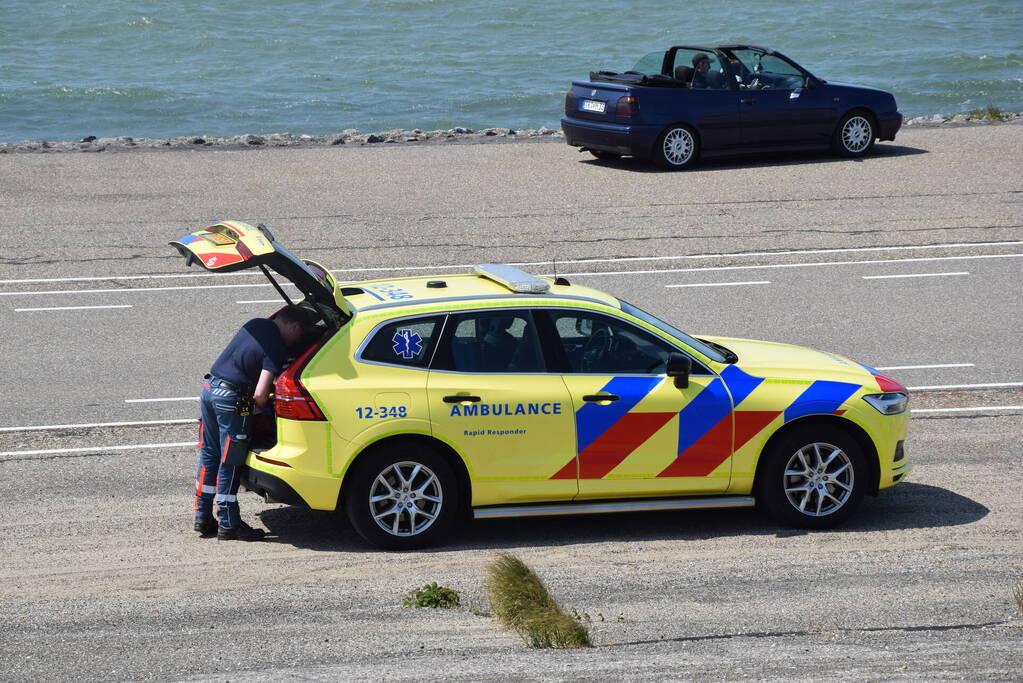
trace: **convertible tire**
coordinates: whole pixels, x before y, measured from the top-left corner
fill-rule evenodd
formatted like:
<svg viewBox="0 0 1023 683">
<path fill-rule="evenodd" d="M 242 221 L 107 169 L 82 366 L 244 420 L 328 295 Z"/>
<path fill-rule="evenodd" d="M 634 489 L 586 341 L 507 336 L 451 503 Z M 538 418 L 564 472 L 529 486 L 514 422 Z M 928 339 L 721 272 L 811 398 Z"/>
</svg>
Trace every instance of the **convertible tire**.
<svg viewBox="0 0 1023 683">
<path fill-rule="evenodd" d="M 846 114 L 839 122 L 832 137 L 832 149 L 836 154 L 847 157 L 860 157 L 870 152 L 877 136 L 877 130 L 870 115 L 861 111 L 856 111 Z"/>
<path fill-rule="evenodd" d="M 408 442 L 388 446 L 366 456 L 357 462 L 350 474 L 352 478 L 344 491 L 344 509 L 354 529 L 370 543 L 391 550 L 409 550 L 436 544 L 450 528 L 459 508 L 460 491 L 451 467 L 443 457 L 427 446 Z"/>
<path fill-rule="evenodd" d="M 757 502 L 782 524 L 804 529 L 828 529 L 843 523 L 861 504 L 868 481 L 866 459 L 857 441 L 844 431 L 809 425 L 794 429 L 780 438 L 762 456 L 763 460 L 758 470 Z"/>
<path fill-rule="evenodd" d="M 660 166 L 673 170 L 681 170 L 689 168 L 694 165 L 699 156 L 699 140 L 693 129 L 686 125 L 669 126 L 659 137 L 653 151 L 653 161 Z"/>
<path fill-rule="evenodd" d="M 611 152 L 600 150 L 595 150 L 591 149 L 587 151 L 589 151 L 591 155 L 598 159 L 603 160 L 615 160 L 620 159 L 622 155 L 619 153 Z"/>
</svg>

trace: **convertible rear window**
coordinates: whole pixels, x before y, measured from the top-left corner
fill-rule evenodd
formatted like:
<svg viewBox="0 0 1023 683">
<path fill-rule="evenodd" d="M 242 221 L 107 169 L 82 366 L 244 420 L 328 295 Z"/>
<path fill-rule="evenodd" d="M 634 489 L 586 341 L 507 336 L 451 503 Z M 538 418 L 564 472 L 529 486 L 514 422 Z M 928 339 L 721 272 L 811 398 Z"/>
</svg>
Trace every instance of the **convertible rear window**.
<svg viewBox="0 0 1023 683">
<path fill-rule="evenodd" d="M 663 52 L 652 52 L 641 58 L 630 71 L 641 73 L 646 75 L 659 74 L 661 73 L 665 53 Z"/>
</svg>

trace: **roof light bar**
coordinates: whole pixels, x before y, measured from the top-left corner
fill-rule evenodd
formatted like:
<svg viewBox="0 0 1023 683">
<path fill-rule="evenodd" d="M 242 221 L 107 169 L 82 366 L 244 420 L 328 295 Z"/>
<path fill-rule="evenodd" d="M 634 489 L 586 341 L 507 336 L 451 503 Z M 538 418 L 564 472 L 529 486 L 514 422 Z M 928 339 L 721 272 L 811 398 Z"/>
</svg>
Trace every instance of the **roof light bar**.
<svg viewBox="0 0 1023 683">
<path fill-rule="evenodd" d="M 517 293 L 538 294 L 548 293 L 550 286 L 549 282 L 512 266 L 500 264 L 483 264 L 474 266 L 474 270 L 477 274 L 500 284 L 512 291 Z"/>
</svg>

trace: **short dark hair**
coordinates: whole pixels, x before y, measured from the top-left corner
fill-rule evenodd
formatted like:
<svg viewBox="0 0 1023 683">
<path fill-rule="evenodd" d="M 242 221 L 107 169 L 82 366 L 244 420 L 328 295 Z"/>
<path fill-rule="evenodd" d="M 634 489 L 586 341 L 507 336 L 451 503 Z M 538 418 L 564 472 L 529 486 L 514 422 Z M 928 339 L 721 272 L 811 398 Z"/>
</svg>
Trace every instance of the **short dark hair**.
<svg viewBox="0 0 1023 683">
<path fill-rule="evenodd" d="M 291 322 L 299 324 L 304 331 L 310 328 L 316 323 L 308 310 L 296 304 L 289 304 L 278 311 L 273 317 L 278 318 L 285 322 Z"/>
<path fill-rule="evenodd" d="M 698 53 L 693 56 L 692 61 L 693 67 L 697 66 L 700 62 L 705 60 L 709 62 L 711 58 L 705 53 Z"/>
</svg>

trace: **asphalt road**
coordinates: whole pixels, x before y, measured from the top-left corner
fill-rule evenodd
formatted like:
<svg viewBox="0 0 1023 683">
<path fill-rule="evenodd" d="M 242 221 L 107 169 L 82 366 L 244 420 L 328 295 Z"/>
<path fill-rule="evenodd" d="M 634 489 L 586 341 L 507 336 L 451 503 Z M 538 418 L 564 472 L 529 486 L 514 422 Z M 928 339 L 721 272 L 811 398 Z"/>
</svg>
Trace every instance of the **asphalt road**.
<svg viewBox="0 0 1023 683">
<path fill-rule="evenodd" d="M 1023 665 L 1021 619 L 1009 591 L 1023 579 L 1018 446 L 1023 435 L 1022 266 L 1023 248 L 1023 124 L 905 131 L 862 162 L 807 155 L 719 161 L 687 173 L 656 172 L 630 160 L 599 163 L 553 142 L 160 153 L 6 155 L 0 158 L 0 302 L 3 403 L 0 409 L 0 629 L 0 676 L 3 680 L 445 678 L 816 678 L 1017 678 Z M 917 468 L 908 481 L 876 498 L 846 529 L 826 533 L 791 533 L 747 511 L 477 523 L 451 547 L 400 556 L 368 549 L 335 517 L 243 499 L 243 514 L 272 533 L 270 543 L 229 545 L 195 539 L 188 522 L 194 461 L 193 441 L 198 379 L 240 322 L 275 309 L 273 290 L 257 276 L 187 272 L 167 241 L 224 217 L 266 223 L 293 251 L 329 266 L 343 279 L 464 270 L 477 262 L 516 262 L 614 292 L 691 332 L 771 339 L 836 351 L 881 368 L 917 390 L 909 447 Z M 498 549 L 519 553 L 541 573 L 562 603 L 592 616 L 599 648 L 582 652 L 530 652 L 480 614 L 400 609 L 402 593 L 429 580 L 452 586 L 484 610 L 480 572 Z"/>
</svg>

